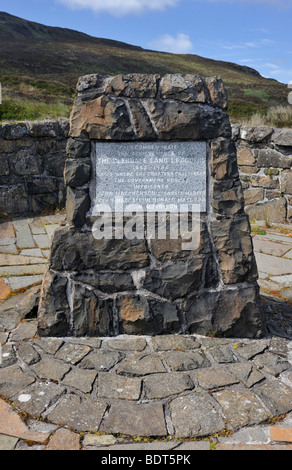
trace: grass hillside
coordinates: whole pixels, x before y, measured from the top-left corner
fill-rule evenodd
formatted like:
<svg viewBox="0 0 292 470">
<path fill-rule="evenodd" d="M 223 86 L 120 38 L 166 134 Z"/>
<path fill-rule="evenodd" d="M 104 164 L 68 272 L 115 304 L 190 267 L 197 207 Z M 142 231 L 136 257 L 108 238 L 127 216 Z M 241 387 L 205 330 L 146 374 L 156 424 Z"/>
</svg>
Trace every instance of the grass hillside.
<svg viewBox="0 0 292 470">
<path fill-rule="evenodd" d="M 0 108 L 0 120 L 35 119 L 47 117 L 68 117 L 74 98 L 76 84 L 79 76 L 91 73 L 117 74 L 128 73 L 155 73 L 163 75 L 167 73 L 190 73 L 205 76 L 221 75 L 227 88 L 229 99 L 229 112 L 231 120 L 235 122 L 243 118 L 248 118 L 257 112 L 264 114 L 273 106 L 287 106 L 288 87 L 274 80 L 261 77 L 259 73 L 251 68 L 231 63 L 208 59 L 195 55 L 183 55 L 158 52 L 149 50 L 108 39 L 95 38 L 74 30 L 46 26 L 0 12 L 0 81 L 2 85 L 3 104 Z"/>
</svg>

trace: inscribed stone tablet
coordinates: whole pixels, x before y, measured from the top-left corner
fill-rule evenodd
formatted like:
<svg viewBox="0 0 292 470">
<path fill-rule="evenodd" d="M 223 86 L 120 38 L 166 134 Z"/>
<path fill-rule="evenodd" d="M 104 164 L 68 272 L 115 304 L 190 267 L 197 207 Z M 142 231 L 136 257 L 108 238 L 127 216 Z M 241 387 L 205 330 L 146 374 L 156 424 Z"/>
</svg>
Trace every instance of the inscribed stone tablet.
<svg viewBox="0 0 292 470">
<path fill-rule="evenodd" d="M 143 212 L 150 211 L 149 205 L 155 205 L 160 204 L 174 207 L 168 212 L 186 212 L 185 205 L 189 206 L 187 211 L 192 211 L 194 205 L 199 206 L 201 212 L 206 212 L 206 165 L 207 153 L 206 142 L 142 142 L 128 143 L 96 142 L 96 175 L 95 204 L 103 204 L 109 206 L 112 212 L 121 212 L 115 205 L 118 197 L 123 205 L 123 212 L 127 212 L 126 207 L 131 204 L 138 204 L 143 208 Z"/>
</svg>

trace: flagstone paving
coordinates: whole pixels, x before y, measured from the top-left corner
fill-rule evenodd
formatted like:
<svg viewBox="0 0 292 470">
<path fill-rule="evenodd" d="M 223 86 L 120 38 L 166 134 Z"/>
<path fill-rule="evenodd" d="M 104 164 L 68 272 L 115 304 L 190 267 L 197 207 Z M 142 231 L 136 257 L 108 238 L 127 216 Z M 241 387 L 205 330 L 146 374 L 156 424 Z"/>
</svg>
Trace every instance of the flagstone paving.
<svg viewBox="0 0 292 470">
<path fill-rule="evenodd" d="M 292 309 L 291 304 L 292 278 L 292 226 L 265 229 L 266 234 L 252 233 L 260 277 L 261 292 L 267 308 L 267 336 L 259 340 L 211 338 L 198 335 L 169 335 L 157 337 L 123 335 L 113 338 L 38 338 L 36 315 L 43 270 L 46 266 L 51 238 L 55 229 L 64 222 L 64 214 L 10 221 L 0 224 L 0 307 L 0 336 L 1 346 L 0 383 L 0 450 L 100 450 L 104 451 L 161 450 L 165 451 L 216 450 L 292 450 Z"/>
</svg>

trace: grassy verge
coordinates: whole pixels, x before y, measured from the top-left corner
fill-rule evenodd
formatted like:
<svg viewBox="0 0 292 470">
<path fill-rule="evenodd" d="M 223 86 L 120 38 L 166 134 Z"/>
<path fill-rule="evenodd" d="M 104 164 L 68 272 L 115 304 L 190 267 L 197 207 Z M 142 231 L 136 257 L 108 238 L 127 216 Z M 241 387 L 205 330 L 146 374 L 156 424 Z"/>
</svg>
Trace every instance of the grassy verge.
<svg viewBox="0 0 292 470">
<path fill-rule="evenodd" d="M 249 117 L 245 118 L 243 116 L 238 118 L 237 121 L 241 124 L 248 126 L 268 126 L 278 128 L 292 128 L 292 105 L 288 106 L 276 106 L 270 108 L 265 111 L 252 113 Z M 234 118 L 233 122 L 237 120 Z"/>
<path fill-rule="evenodd" d="M 26 99 L 10 98 L 5 98 L 0 106 L 0 121 L 8 121 L 39 120 L 47 118 L 55 119 L 68 118 L 70 114 L 72 107 L 63 103 L 48 103 Z"/>
</svg>

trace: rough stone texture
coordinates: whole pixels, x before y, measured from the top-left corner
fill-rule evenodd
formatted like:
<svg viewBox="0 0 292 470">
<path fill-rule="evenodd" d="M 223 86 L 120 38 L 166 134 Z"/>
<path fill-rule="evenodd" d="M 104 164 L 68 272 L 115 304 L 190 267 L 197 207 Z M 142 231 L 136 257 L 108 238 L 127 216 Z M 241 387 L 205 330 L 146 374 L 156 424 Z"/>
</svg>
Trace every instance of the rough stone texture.
<svg viewBox="0 0 292 470">
<path fill-rule="evenodd" d="M 244 197 L 237 165 L 236 150 L 227 113 L 227 96 L 221 77 L 203 78 L 197 75 L 154 75 L 130 74 L 113 77 L 92 74 L 80 78 L 77 87 L 78 92 L 70 119 L 69 139 L 66 148 L 65 181 L 67 188 L 67 226 L 55 231 L 52 243 L 49 267 L 44 279 L 38 316 L 38 334 L 42 336 L 67 336 L 166 335 L 198 332 L 204 334 L 215 332 L 224 336 L 259 337 L 264 333 L 264 323 L 259 301 L 256 266 L 248 218 L 244 212 Z M 176 239 L 154 240 L 119 237 L 96 239 L 92 231 L 96 193 L 94 146 L 97 140 L 118 142 L 169 141 L 206 141 L 208 177 L 207 211 L 200 216 L 200 241 L 194 249 L 186 250 L 182 243 L 182 233 Z M 173 370 L 187 370 L 201 366 L 202 356 L 189 353 L 183 358 L 174 358 Z M 248 132 L 256 142 L 265 140 L 270 135 L 263 130 Z M 249 165 L 254 162 L 256 152 L 245 150 L 240 159 Z M 91 359 L 97 352 L 92 352 L 81 361 L 85 367 L 96 368 Z M 259 175 L 260 181 L 274 179 L 278 188 L 278 175 Z M 163 363 L 156 372 L 164 372 Z"/>
<path fill-rule="evenodd" d="M 213 397 L 219 402 L 223 409 L 224 414 L 235 430 L 248 425 L 259 424 L 267 420 L 267 413 L 265 409 L 257 398 L 254 393 L 247 391 L 223 390 L 225 391 L 213 393 Z"/>
<path fill-rule="evenodd" d="M 82 399 L 76 395 L 67 395 L 63 397 L 59 401 L 53 411 L 48 414 L 48 418 L 54 423 L 61 425 L 66 423 L 73 430 L 82 432 L 87 431 L 96 431 L 98 430 L 103 416 L 106 409 L 106 404 L 99 401 L 94 401 L 87 398 Z"/>
<path fill-rule="evenodd" d="M 0 127 L 0 186 L 1 190 L 0 205 L 0 215 L 10 216 L 21 215 L 28 213 L 39 213 L 50 208 L 64 208 L 65 202 L 65 195 L 63 177 L 63 172 L 66 156 L 66 141 L 68 137 L 69 124 L 68 120 L 55 121 L 50 120 L 46 121 L 18 123 L 3 123 Z"/>
<path fill-rule="evenodd" d="M 175 398 L 170 404 L 170 410 L 176 438 L 191 437 L 196 437 L 205 436 L 219 432 L 224 428 L 224 421 L 209 402 L 199 393 L 193 393 L 183 397 Z"/>
<path fill-rule="evenodd" d="M 113 404 L 110 408 L 108 416 L 105 419 L 101 427 L 101 430 L 112 433 L 122 433 L 127 435 L 148 436 L 162 436 L 166 435 L 166 427 L 162 404 L 158 403 L 152 403 L 137 405 L 130 402 L 118 402 Z"/>
<path fill-rule="evenodd" d="M 248 127 L 236 125 L 233 128 L 233 139 L 237 149 L 239 171 L 241 180 L 244 186 L 245 209 L 251 220 L 265 221 L 271 223 L 285 223 L 291 221 L 291 201 L 289 197 L 292 191 L 291 169 L 292 165 L 291 151 L 292 145 L 292 135 L 290 129 L 276 129 L 268 127 Z"/>
<path fill-rule="evenodd" d="M 20 439 L 16 446 L 16 450 L 41 450 L 47 445 L 77 447 L 78 433 L 90 433 L 83 436 L 82 448 L 90 450 L 171 450 L 180 451 L 199 450 L 201 445 L 210 445 L 210 449 L 218 445 L 271 445 L 271 450 L 276 448 L 271 441 L 270 432 L 271 420 L 279 416 L 275 438 L 287 443 L 292 420 L 292 382 L 291 365 L 287 360 L 291 351 L 291 341 L 278 336 L 268 336 L 260 340 L 210 337 L 198 335 L 136 336 L 119 336 L 115 338 L 26 338 L 14 344 L 11 339 L 16 330 L 12 329 L 2 340 L 7 351 L 16 348 L 18 364 L 5 364 L 0 371 L 0 394 L 8 399 L 0 400 L 0 434 Z M 50 378 L 52 368 L 46 366 L 49 358 L 52 364 L 61 362 L 61 356 L 63 364 L 71 369 L 60 382 L 57 376 Z M 37 363 L 24 363 L 18 351 L 34 348 L 40 356 Z M 34 373 L 37 365 L 48 372 L 48 378 L 38 379 Z M 286 366 L 283 372 L 270 373 L 280 364 Z M 42 445 L 30 447 L 24 440 L 30 440 Z M 85 353 L 88 348 L 92 351 L 79 362 L 81 352 Z M 143 437 L 155 437 L 148 443 L 144 443 Z M 69 432 L 63 433 L 55 432 L 61 427 Z M 144 347 L 143 351 L 137 351 L 136 347 Z M 91 360 L 84 364 L 92 352 Z"/>
</svg>

